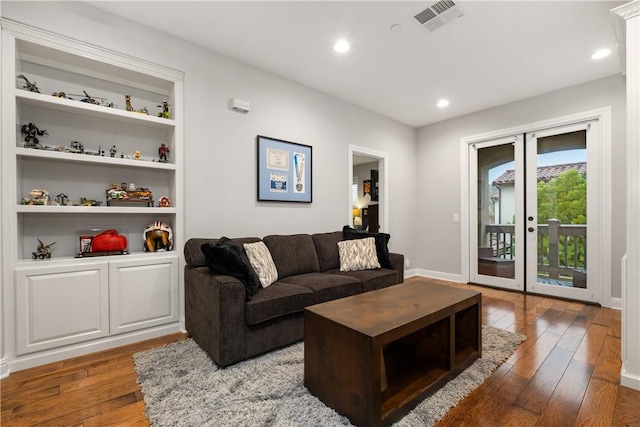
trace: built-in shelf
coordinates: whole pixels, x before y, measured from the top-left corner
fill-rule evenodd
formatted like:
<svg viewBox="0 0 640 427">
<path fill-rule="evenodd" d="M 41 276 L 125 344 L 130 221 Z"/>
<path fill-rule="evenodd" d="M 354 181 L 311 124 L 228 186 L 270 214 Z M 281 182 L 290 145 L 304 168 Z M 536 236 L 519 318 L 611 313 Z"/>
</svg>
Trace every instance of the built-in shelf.
<svg viewBox="0 0 640 427">
<path fill-rule="evenodd" d="M 26 157 L 49 159 L 57 161 L 63 161 L 83 163 L 87 163 L 102 164 L 110 166 L 123 166 L 135 168 L 145 168 L 174 171 L 176 168 L 175 164 L 140 160 L 126 159 L 117 157 L 101 156 L 86 154 L 72 153 L 40 149 L 16 147 L 16 155 Z"/>
<path fill-rule="evenodd" d="M 104 206 L 64 206 L 42 205 L 18 205 L 17 209 L 17 213 L 46 214 L 121 214 L 165 215 L 174 214 L 177 212 L 177 208 L 167 207 L 126 207 Z"/>
</svg>

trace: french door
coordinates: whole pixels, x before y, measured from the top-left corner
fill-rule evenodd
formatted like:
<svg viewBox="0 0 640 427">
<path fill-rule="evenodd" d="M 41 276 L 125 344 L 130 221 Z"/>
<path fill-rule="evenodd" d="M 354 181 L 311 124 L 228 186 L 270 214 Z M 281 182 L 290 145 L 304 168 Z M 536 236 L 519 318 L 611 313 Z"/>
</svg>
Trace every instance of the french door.
<svg viewBox="0 0 640 427">
<path fill-rule="evenodd" d="M 470 224 L 478 225 L 470 237 L 470 281 L 481 284 L 591 302 L 598 302 L 598 281 L 590 278 L 599 277 L 598 264 L 593 249 L 599 246 L 599 234 L 591 221 L 597 218 L 598 185 L 596 181 L 597 163 L 593 161 L 593 148 L 599 141 L 599 122 L 595 120 L 515 135 L 469 145 L 470 175 Z"/>
</svg>

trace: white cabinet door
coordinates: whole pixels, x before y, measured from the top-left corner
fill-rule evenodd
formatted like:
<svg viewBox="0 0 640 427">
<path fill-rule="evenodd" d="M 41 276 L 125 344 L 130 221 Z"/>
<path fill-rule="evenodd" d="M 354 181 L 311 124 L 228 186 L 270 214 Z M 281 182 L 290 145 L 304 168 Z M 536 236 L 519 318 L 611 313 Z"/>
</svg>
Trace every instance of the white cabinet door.
<svg viewBox="0 0 640 427">
<path fill-rule="evenodd" d="M 36 266 L 21 267 L 16 270 L 16 293 L 17 351 L 18 355 L 40 351 L 108 336 L 109 326 L 108 263 L 84 263 L 80 265 Z"/>
<path fill-rule="evenodd" d="M 114 335 L 179 321 L 178 266 L 178 255 L 154 256 L 138 257 L 134 260 L 112 261 L 109 266 L 110 286 L 110 334 Z"/>
</svg>

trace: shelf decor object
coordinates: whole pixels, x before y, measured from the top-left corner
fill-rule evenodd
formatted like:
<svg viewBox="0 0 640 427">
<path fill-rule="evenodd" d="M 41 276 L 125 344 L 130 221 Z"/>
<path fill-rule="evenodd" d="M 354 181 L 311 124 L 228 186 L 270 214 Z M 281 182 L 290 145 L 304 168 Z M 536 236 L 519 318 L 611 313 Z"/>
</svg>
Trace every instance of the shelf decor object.
<svg viewBox="0 0 640 427">
<path fill-rule="evenodd" d="M 258 201 L 272 201 L 312 203 L 312 147 L 307 145 L 257 135 L 257 172 L 258 180 L 257 184 L 258 192 L 257 197 Z"/>
<path fill-rule="evenodd" d="M 2 18 L 2 147 L 2 275 L 3 315 L 0 378 L 14 371 L 184 330 L 184 295 L 180 269 L 180 251 L 146 253 L 141 235 L 150 222 L 160 221 L 173 229 L 173 246 L 180 250 L 183 243 L 183 72 Z M 106 183 L 138 183 L 145 186 L 127 190 L 127 202 L 122 203 L 105 193 Z M 46 243 L 56 242 L 48 257 L 32 259 L 38 239 Z M 125 110 L 124 95 L 129 94 L 137 105 L 151 110 L 149 115 Z M 171 200 L 170 207 L 156 207 L 147 186 Z M 159 145 L 171 154 L 171 162 L 159 160 Z M 39 136 L 39 141 L 25 141 L 25 130 Z M 28 125 L 47 132 L 42 136 Z M 170 114 L 158 114 L 170 107 Z"/>
</svg>

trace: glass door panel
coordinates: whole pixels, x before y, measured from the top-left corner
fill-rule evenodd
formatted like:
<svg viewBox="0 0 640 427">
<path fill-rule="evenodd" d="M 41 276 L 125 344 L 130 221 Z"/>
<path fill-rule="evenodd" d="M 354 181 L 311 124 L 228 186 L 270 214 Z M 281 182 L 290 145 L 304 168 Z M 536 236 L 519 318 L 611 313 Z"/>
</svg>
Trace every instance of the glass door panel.
<svg viewBox="0 0 640 427">
<path fill-rule="evenodd" d="M 591 124 L 585 123 L 562 128 L 528 134 L 526 139 L 527 177 L 527 288 L 532 291 L 549 295 L 584 300 L 592 300 L 593 293 L 589 291 L 588 256 L 588 199 L 587 150 L 588 134 Z"/>
<path fill-rule="evenodd" d="M 470 157 L 472 161 L 471 206 L 478 206 L 472 214 L 473 222 L 477 227 L 471 239 L 471 282 L 511 289 L 522 289 L 522 269 L 520 265 L 525 258 L 519 253 L 524 248 L 516 243 L 522 240 L 517 221 L 522 218 L 523 206 L 522 190 L 524 183 L 522 170 L 523 158 L 522 136 L 514 136 L 470 146 Z"/>
</svg>

